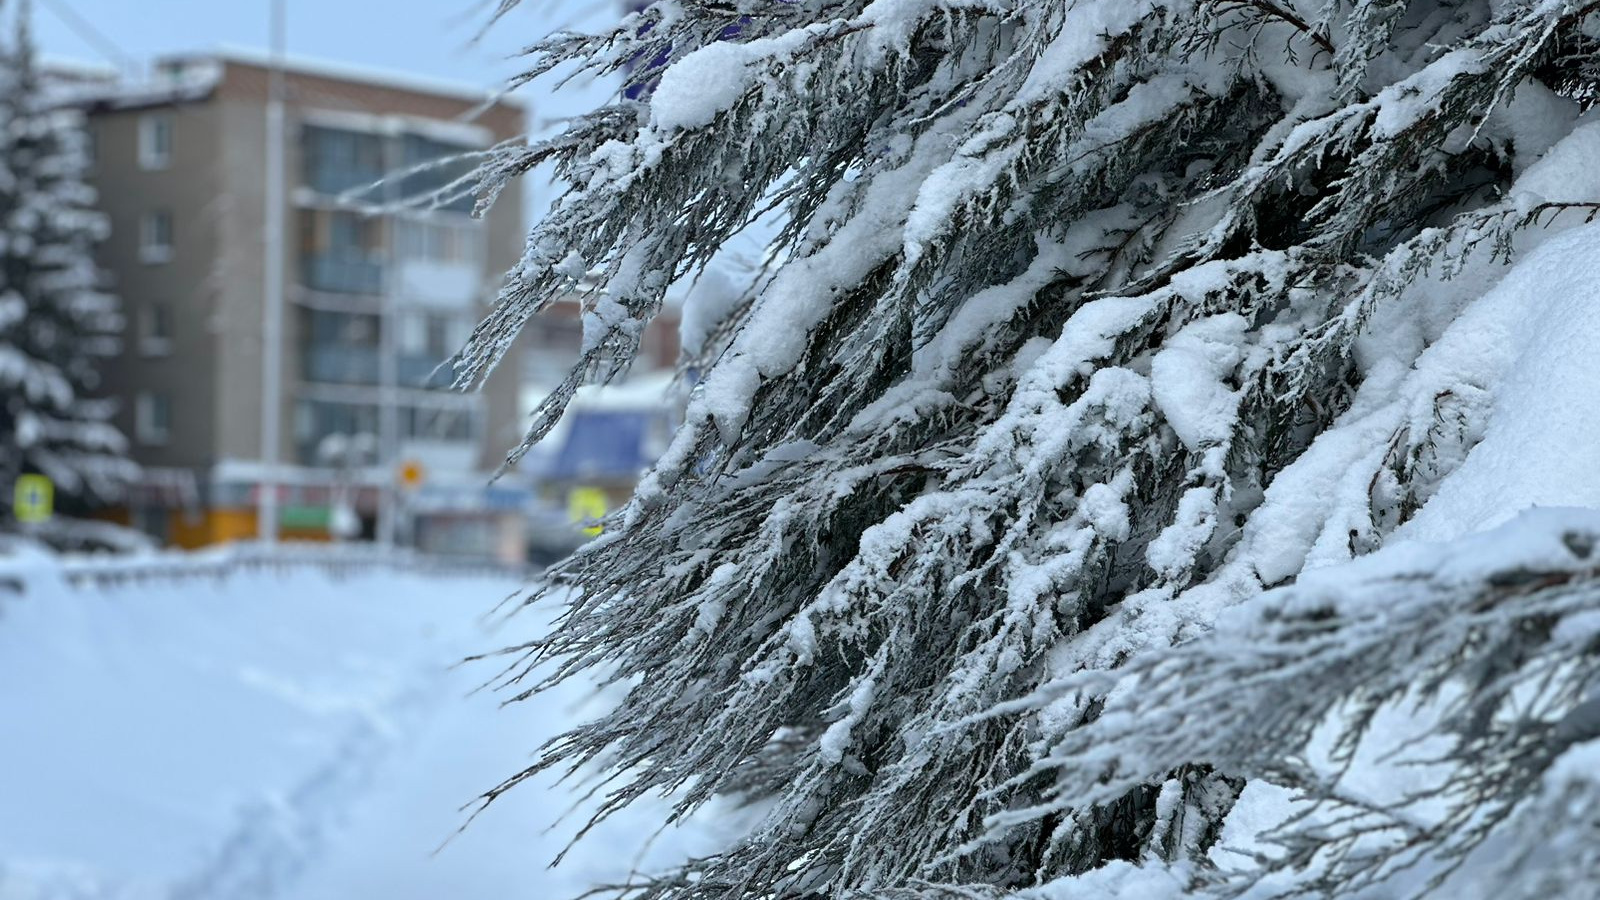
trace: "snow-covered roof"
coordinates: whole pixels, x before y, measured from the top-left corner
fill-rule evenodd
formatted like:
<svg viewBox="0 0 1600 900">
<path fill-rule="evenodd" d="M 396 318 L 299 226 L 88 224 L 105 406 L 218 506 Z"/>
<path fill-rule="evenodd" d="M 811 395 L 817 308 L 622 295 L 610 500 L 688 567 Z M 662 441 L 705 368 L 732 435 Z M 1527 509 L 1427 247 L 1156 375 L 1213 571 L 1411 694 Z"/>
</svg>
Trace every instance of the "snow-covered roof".
<svg viewBox="0 0 1600 900">
<path fill-rule="evenodd" d="M 341 61 L 287 54 L 283 59 L 284 69 L 289 72 L 437 95 L 474 102 L 492 101 L 512 105 L 520 105 L 500 90 L 478 85 Z M 265 67 L 273 65 L 273 56 L 263 49 L 224 44 L 207 53 L 169 57 L 159 62 L 166 63 L 182 60 L 196 60 L 213 59 L 220 62 Z"/>
<path fill-rule="evenodd" d="M 308 109 L 302 113 L 302 120 L 309 124 L 354 131 L 393 135 L 405 133 L 419 135 L 443 142 L 480 148 L 490 146 L 494 141 L 494 134 L 489 128 L 468 122 L 448 121 L 390 113 L 380 114 L 339 110 Z"/>
<path fill-rule="evenodd" d="M 100 62 L 56 54 L 43 53 L 38 56 L 38 68 L 47 78 L 77 82 L 95 81 L 103 83 L 119 79 L 122 73 L 116 67 Z"/>
<path fill-rule="evenodd" d="M 61 102 L 122 109 L 194 101 L 208 97 L 220 80 L 221 70 L 219 66 L 197 66 L 181 70 L 161 72 L 158 76 L 127 80 L 108 79 L 58 80 L 54 86 L 55 97 Z"/>
<path fill-rule="evenodd" d="M 96 78 L 62 86 L 63 98 L 74 102 L 99 104 L 122 108 L 198 100 L 208 96 L 221 79 L 226 64 L 268 67 L 274 63 L 271 54 L 261 49 L 222 44 L 213 50 L 164 56 L 155 61 L 152 74 L 136 79 Z M 438 96 L 475 103 L 496 103 L 515 107 L 521 104 L 498 89 L 339 61 L 327 60 L 288 54 L 282 60 L 287 72 Z"/>
</svg>

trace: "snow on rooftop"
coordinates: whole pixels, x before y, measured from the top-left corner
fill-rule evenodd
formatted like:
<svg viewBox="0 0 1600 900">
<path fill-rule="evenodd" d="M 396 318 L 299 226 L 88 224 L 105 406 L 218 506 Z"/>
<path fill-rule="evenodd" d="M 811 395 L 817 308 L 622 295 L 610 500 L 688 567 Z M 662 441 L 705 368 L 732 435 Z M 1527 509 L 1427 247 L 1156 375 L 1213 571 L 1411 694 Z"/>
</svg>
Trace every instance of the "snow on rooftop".
<svg viewBox="0 0 1600 900">
<path fill-rule="evenodd" d="M 121 79 L 114 76 L 101 78 L 57 78 L 53 86 L 54 94 L 62 103 L 101 104 L 117 108 L 124 108 L 199 100 L 209 95 L 220 79 L 221 67 L 210 65 L 189 67 L 135 78 Z"/>
<path fill-rule="evenodd" d="M 285 71 L 432 94 L 475 102 L 491 102 L 512 105 L 520 105 L 502 89 L 437 78 L 349 62 L 287 54 L 283 60 Z M 212 60 L 261 67 L 270 67 L 273 63 L 272 55 L 263 49 L 223 43 L 210 52 L 169 56 L 158 60 L 158 66 L 181 62 Z"/>
<path fill-rule="evenodd" d="M 206 98 L 221 80 L 226 64 L 266 67 L 273 63 L 266 51 L 224 45 L 213 51 L 170 55 L 156 59 L 149 73 L 122 79 L 115 69 L 62 60 L 51 72 L 57 76 L 51 90 L 60 103 L 97 104 L 120 108 L 187 102 Z M 484 105 L 499 104 L 520 109 L 520 104 L 503 93 L 484 87 L 341 62 L 288 55 L 283 62 L 289 72 L 446 97 Z M 408 117 L 402 124 L 406 129 L 433 128 L 432 137 L 484 147 L 493 142 L 493 134 L 485 128 L 459 123 L 447 123 Z M 382 130 L 401 121 L 393 118 Z"/>
<path fill-rule="evenodd" d="M 121 71 L 114 66 L 105 63 L 68 56 L 48 53 L 41 53 L 38 58 L 38 68 L 49 77 L 77 81 L 112 81 L 121 77 Z"/>
</svg>

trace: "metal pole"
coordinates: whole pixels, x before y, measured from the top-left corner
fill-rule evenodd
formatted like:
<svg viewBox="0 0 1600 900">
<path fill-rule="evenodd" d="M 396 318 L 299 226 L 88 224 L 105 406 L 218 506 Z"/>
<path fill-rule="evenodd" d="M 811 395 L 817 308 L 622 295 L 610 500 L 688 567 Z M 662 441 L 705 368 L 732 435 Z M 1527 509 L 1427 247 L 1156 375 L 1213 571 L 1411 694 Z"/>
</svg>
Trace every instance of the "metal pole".
<svg viewBox="0 0 1600 900">
<path fill-rule="evenodd" d="M 382 192 L 379 224 L 384 230 L 384 257 L 379 327 L 380 362 L 379 367 L 379 515 L 377 533 L 378 543 L 385 548 L 394 548 L 398 541 L 400 510 L 396 474 L 401 440 L 398 401 L 399 316 L 398 311 L 399 276 L 398 205 L 399 188 L 394 177 L 404 163 L 399 152 L 399 139 L 387 133 L 384 137 L 384 166 L 386 175 Z"/>
<path fill-rule="evenodd" d="M 276 543 L 279 535 L 278 491 L 280 486 L 284 295 L 285 239 L 284 204 L 286 199 L 284 82 L 285 0 L 270 0 L 271 55 L 269 73 L 269 94 L 266 109 L 266 168 L 264 206 L 264 222 L 262 351 L 261 474 L 258 507 L 258 537 L 266 543 Z"/>
</svg>

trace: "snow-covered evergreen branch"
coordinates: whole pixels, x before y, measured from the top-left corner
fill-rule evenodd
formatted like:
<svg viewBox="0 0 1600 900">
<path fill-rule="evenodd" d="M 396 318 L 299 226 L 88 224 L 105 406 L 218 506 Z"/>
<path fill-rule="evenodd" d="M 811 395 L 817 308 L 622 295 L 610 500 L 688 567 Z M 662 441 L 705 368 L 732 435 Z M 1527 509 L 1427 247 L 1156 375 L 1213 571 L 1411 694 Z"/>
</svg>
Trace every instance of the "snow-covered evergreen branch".
<svg viewBox="0 0 1600 900">
<path fill-rule="evenodd" d="M 1122 672 L 1180 672 L 1164 652 L 1208 632 L 1223 611 L 1318 566 L 1345 564 L 1394 540 L 1489 524 L 1493 511 L 1466 513 L 1477 458 L 1516 452 L 1505 394 L 1543 365 L 1524 322 L 1583 315 L 1552 279 L 1592 249 L 1600 185 L 1581 173 L 1600 143 L 1592 113 L 1597 3 L 1574 0 L 1275 0 L 1018 0 L 659 2 L 601 35 L 555 35 L 528 51 L 535 75 L 565 62 L 626 76 L 642 99 L 618 99 L 543 144 L 503 148 L 479 170 L 487 194 L 549 161 L 570 189 L 531 234 L 527 253 L 465 354 L 464 383 L 482 376 L 529 318 L 594 272 L 581 363 L 534 417 L 530 442 L 551 427 L 579 384 L 623 372 L 670 285 L 700 268 L 767 208 L 783 212 L 776 264 L 726 323 L 673 445 L 601 536 L 554 572 L 575 591 L 553 637 L 515 651 L 504 682 L 526 692 L 587 670 L 632 686 L 616 711 L 563 737 L 485 801 L 545 768 L 601 761 L 613 775 L 602 816 L 649 791 L 676 791 L 685 813 L 719 792 L 765 799 L 771 812 L 738 847 L 634 891 L 639 897 L 996 896 L 1128 860 L 1198 872 L 1214 866 L 1243 777 L 1289 779 L 1295 732 L 1258 748 L 1275 762 L 1211 753 L 1176 727 L 1141 746 L 1141 733 L 1184 718 L 1196 692 L 1230 687 L 1178 677 L 1134 718 L 1109 718 Z M 1334 680 L 1283 715 L 1305 730 L 1372 688 Z M 1291 834 L 1286 865 L 1306 867 L 1340 837 L 1312 831 Z M 1094 738 L 1149 764 L 1107 772 Z M 1291 659 L 1252 656 L 1261 680 L 1292 676 Z M 1353 890 L 1382 864 L 1323 872 Z M 1472 841 L 1464 819 L 1447 839 Z"/>
<path fill-rule="evenodd" d="M 1541 511 L 1497 530 L 1437 547 L 1402 545 L 1359 562 L 1310 574 L 1296 585 L 1265 594 L 1225 614 L 1216 630 L 1173 650 L 1132 660 L 1094 722 L 1068 733 L 1034 768 L 1061 776 L 1049 794 L 1080 808 L 1109 802 L 1198 758 L 1240 776 L 1259 777 L 1302 791 L 1309 804 L 1279 825 L 1273 841 L 1286 851 L 1263 858 L 1269 865 L 1313 872 L 1291 892 L 1319 897 L 1353 893 L 1423 861 L 1436 862 L 1420 880 L 1436 884 L 1467 862 L 1487 838 L 1500 837 L 1491 860 L 1504 860 L 1509 846 L 1531 855 L 1546 836 L 1502 828 L 1529 801 L 1548 807 L 1595 787 L 1595 772 L 1577 761 L 1600 754 L 1600 588 L 1595 556 L 1600 516 L 1586 511 Z M 1433 717 L 1425 741 L 1414 738 L 1381 749 L 1400 758 L 1392 768 L 1430 764 L 1392 797 L 1373 798 L 1370 785 L 1350 785 L 1359 751 L 1370 751 L 1376 721 L 1398 705 Z M 1537 881 L 1558 896 L 1580 896 L 1595 883 L 1594 853 L 1575 853 L 1570 869 L 1542 871 Z M 1043 697 L 1085 688 L 1095 698 L 1106 696 L 1108 673 L 1078 673 L 1040 691 Z M 1570 825 L 1592 829 L 1592 814 Z"/>
</svg>

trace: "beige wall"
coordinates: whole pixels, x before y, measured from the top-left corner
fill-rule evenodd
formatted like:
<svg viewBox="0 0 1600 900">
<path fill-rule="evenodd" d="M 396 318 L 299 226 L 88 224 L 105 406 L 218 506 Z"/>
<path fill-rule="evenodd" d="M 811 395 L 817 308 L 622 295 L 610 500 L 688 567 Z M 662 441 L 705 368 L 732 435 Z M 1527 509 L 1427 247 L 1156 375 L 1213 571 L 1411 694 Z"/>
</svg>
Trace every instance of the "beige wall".
<svg viewBox="0 0 1600 900">
<path fill-rule="evenodd" d="M 161 390 L 171 395 L 174 429 L 166 447 L 136 446 L 136 458 L 147 465 L 203 468 L 222 458 L 259 459 L 262 355 L 266 71 L 260 67 L 230 62 L 210 96 L 161 106 L 135 109 L 97 108 L 90 112 L 99 158 L 96 175 L 114 232 L 101 253 L 106 266 L 115 273 L 129 312 L 129 341 L 111 370 L 110 386 L 128 399 L 118 421 L 133 435 L 133 396 L 138 389 Z M 288 77 L 287 189 L 300 185 L 299 112 L 304 109 L 394 114 L 455 121 L 477 108 L 473 101 L 291 72 Z M 298 221 L 292 201 L 285 211 L 285 342 L 281 456 L 286 462 L 294 458 L 293 410 L 300 370 L 297 327 Z M 480 455 L 485 466 L 495 466 L 522 430 L 517 408 L 519 361 L 509 358 L 486 386 L 486 439 Z M 487 217 L 488 261 L 484 282 L 490 294 L 520 257 L 524 234 L 521 194 L 507 191 Z M 173 309 L 177 343 L 168 359 L 143 359 L 133 338 L 138 306 L 153 298 L 167 298 Z M 173 165 L 164 172 L 141 172 L 137 159 L 137 121 L 152 112 L 170 115 L 174 123 Z M 139 214 L 161 204 L 174 211 L 176 256 L 163 266 L 138 262 Z M 521 109 L 500 103 L 472 121 L 492 130 L 496 141 L 515 138 L 525 131 Z"/>
<path fill-rule="evenodd" d="M 214 459 L 215 422 L 203 412 L 215 404 L 217 347 L 214 315 L 218 284 L 212 265 L 218 246 L 218 227 L 226 214 L 216 201 L 221 175 L 217 152 L 215 110 L 203 105 L 181 105 L 100 113 L 90 120 L 97 152 L 93 178 L 112 232 L 100 248 L 101 263 L 113 274 L 114 288 L 123 299 L 128 323 L 121 355 L 108 367 L 107 387 L 124 400 L 116 421 L 135 442 L 136 459 L 153 466 L 205 466 Z M 165 446 L 140 445 L 134 429 L 134 396 L 138 390 L 165 392 L 171 399 L 173 414 L 171 434 Z M 138 160 L 138 120 L 149 115 L 165 115 L 172 121 L 174 139 L 171 166 L 161 171 L 143 171 Z M 154 265 L 139 258 L 141 216 L 163 207 L 172 213 L 175 252 L 170 261 Z M 172 313 L 173 347 L 169 356 L 145 356 L 136 337 L 143 309 L 153 303 L 167 303 Z"/>
</svg>

